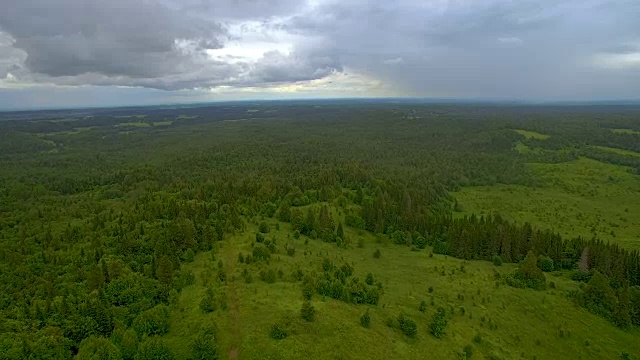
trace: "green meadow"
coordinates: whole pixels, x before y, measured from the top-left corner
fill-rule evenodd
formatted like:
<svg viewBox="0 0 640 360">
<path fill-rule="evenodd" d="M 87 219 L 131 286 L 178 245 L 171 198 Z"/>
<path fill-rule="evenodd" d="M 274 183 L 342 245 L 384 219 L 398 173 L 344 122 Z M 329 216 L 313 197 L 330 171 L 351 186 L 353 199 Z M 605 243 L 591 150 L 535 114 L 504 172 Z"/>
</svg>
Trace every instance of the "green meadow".
<svg viewBox="0 0 640 360">
<path fill-rule="evenodd" d="M 579 307 L 565 294 L 578 288 L 578 284 L 568 278 L 568 273 L 558 272 L 547 274 L 547 279 L 556 286 L 545 291 L 516 289 L 505 284 L 504 278 L 516 268 L 508 263 L 498 267 L 486 261 L 465 261 L 432 253 L 431 249 L 416 251 L 388 243 L 387 238 L 347 228 L 347 235 L 353 245 L 346 249 L 339 248 L 334 244 L 302 237 L 293 240 L 289 224 L 270 221 L 271 232 L 266 236 L 277 240 L 278 247 L 269 264 L 247 265 L 238 262 L 238 253 L 249 254 L 257 227 L 250 227 L 251 231 L 231 237 L 214 253 L 208 252 L 200 254 L 183 268 L 193 271 L 197 281 L 182 290 L 171 319 L 171 330 L 164 337 L 181 359 L 188 359 L 189 339 L 210 326 L 218 327 L 220 358 L 261 359 L 333 358 L 366 359 L 423 359 L 427 353 L 430 359 L 456 359 L 465 357 L 465 350 L 471 349 L 473 359 L 578 359 L 616 359 L 622 351 L 637 353 L 640 349 L 640 342 L 635 341 L 640 333 L 616 329 L 608 322 Z M 300 318 L 300 309 L 303 302 L 301 282 L 292 278 L 292 272 L 297 269 L 321 272 L 324 258 L 337 264 L 348 263 L 354 268 L 354 275 L 363 280 L 369 272 L 384 285 L 379 305 L 356 305 L 313 294 L 311 302 L 317 312 L 312 323 Z M 429 325 L 437 307 L 444 307 L 452 314 L 443 339 L 437 339 L 430 334 Z M 222 296 L 226 307 L 205 315 L 198 306 L 205 294 L 206 284 Z M 417 336 L 410 337 L 387 325 L 388 319 L 394 319 L 402 313 L 417 322 Z M 269 334 L 273 324 L 286 324 L 290 334 L 283 340 L 272 339 Z M 272 284 L 261 281 L 258 274 L 260 269 L 272 269 L 281 274 Z M 228 279 L 224 284 L 216 279 L 219 260 L 223 264 Z M 368 312 L 372 322 L 368 329 L 360 325 L 360 316 Z M 242 274 L 245 269 L 252 275 L 252 283 L 247 283 Z M 292 257 L 285 252 L 285 244 L 297 249 Z M 373 258 L 374 250 L 380 250 L 381 258 Z M 427 304 L 424 312 L 418 310 L 422 301 Z M 277 223 L 281 230 L 274 230 Z"/>
</svg>

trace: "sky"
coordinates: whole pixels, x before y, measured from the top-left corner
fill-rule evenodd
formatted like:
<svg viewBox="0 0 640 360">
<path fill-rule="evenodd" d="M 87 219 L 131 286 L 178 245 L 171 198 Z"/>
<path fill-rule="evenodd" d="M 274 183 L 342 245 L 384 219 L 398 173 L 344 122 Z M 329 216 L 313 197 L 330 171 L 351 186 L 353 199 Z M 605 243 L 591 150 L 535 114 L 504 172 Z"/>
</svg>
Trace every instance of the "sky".
<svg viewBox="0 0 640 360">
<path fill-rule="evenodd" d="M 551 101 L 640 100 L 640 0 L 245 0 L 3 0 L 0 4 L 0 109 L 135 105 L 237 100 L 360 97 L 424 97 L 428 98 Z"/>
</svg>

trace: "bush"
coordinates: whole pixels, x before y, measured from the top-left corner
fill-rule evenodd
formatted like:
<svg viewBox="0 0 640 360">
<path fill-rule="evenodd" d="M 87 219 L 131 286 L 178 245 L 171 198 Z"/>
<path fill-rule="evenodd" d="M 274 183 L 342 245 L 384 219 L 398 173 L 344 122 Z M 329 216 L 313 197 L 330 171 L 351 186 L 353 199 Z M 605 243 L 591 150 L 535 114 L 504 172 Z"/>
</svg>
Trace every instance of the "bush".
<svg viewBox="0 0 640 360">
<path fill-rule="evenodd" d="M 471 359 L 473 355 L 473 349 L 472 345 L 468 344 L 463 349 L 463 355 L 465 359 Z"/>
<path fill-rule="evenodd" d="M 158 306 L 140 313 L 133 322 L 132 326 L 140 338 L 145 335 L 162 335 L 169 331 L 169 311 L 167 307 L 163 305 L 158 305 Z"/>
<path fill-rule="evenodd" d="M 410 337 L 415 337 L 417 333 L 417 326 L 415 322 L 415 321 L 403 314 L 400 314 L 397 319 L 398 326 L 401 331 L 406 335 Z"/>
<path fill-rule="evenodd" d="M 285 329 L 279 325 L 278 324 L 274 324 L 271 328 L 269 334 L 271 338 L 277 340 L 281 340 L 287 337 L 288 335 Z"/>
<path fill-rule="evenodd" d="M 195 360 L 214 360 L 218 359 L 218 352 L 217 345 L 215 339 L 214 332 L 211 330 L 209 330 L 195 338 L 191 345 L 192 355 L 190 359 Z"/>
<path fill-rule="evenodd" d="M 313 321 L 316 311 L 312 304 L 307 300 L 303 302 L 301 309 L 301 317 L 305 320 L 309 322 Z"/>
<path fill-rule="evenodd" d="M 420 304 L 418 309 L 419 311 L 424 313 L 425 312 L 427 308 L 427 304 L 426 301 L 422 300 Z"/>
<path fill-rule="evenodd" d="M 369 314 L 367 310 L 360 318 L 360 324 L 365 328 L 369 328 L 370 326 L 371 319 Z"/>
<path fill-rule="evenodd" d="M 269 233 L 270 229 L 267 223 L 263 221 L 259 225 L 259 229 L 260 233 L 266 234 L 264 233 Z"/>
<path fill-rule="evenodd" d="M 381 253 L 379 249 L 376 249 L 374 253 L 373 252 L 373 257 L 377 259 L 381 257 Z"/>
<path fill-rule="evenodd" d="M 142 343 L 141 343 L 136 354 L 135 360 L 173 360 L 174 357 L 170 350 L 167 346 L 162 340 L 155 338 L 149 338 Z"/>
<path fill-rule="evenodd" d="M 193 250 L 192 249 L 188 249 L 183 253 L 182 257 L 185 262 L 189 263 L 193 261 L 195 256 L 195 254 Z"/>
<path fill-rule="evenodd" d="M 271 258 L 271 253 L 268 248 L 261 244 L 256 244 L 253 248 L 252 253 L 252 257 L 253 261 L 267 261 Z"/>
<path fill-rule="evenodd" d="M 538 258 L 538 267 L 544 272 L 550 272 L 554 270 L 554 264 L 553 260 L 549 257 L 540 255 Z"/>
<path fill-rule="evenodd" d="M 531 288 L 537 290 L 544 290 L 546 287 L 546 279 L 543 272 L 537 265 L 537 260 L 534 254 L 530 251 L 523 261 L 520 264 L 518 269 L 516 269 L 514 273 L 507 278 L 507 283 L 513 287 L 522 288 Z"/>
<path fill-rule="evenodd" d="M 205 293 L 205 295 L 201 301 L 199 305 L 201 310 L 206 313 L 209 313 L 215 311 L 217 306 L 216 305 L 214 293 L 212 289 L 208 288 Z"/>
<path fill-rule="evenodd" d="M 495 254 L 492 259 L 494 265 L 497 266 L 502 266 L 503 262 L 502 258 L 500 256 L 496 255 Z"/>
<path fill-rule="evenodd" d="M 296 251 L 296 249 L 292 246 L 287 246 L 286 249 L 288 255 L 290 256 L 294 256 Z"/>
<path fill-rule="evenodd" d="M 365 282 L 368 285 L 373 285 L 374 281 L 374 279 L 372 273 L 369 273 L 366 275 Z"/>
<path fill-rule="evenodd" d="M 276 272 L 272 269 L 268 268 L 270 269 L 263 270 L 265 269 L 260 270 L 260 271 L 259 275 L 261 280 L 267 283 L 274 283 L 276 279 Z"/>
<path fill-rule="evenodd" d="M 448 320 L 446 312 L 441 306 L 434 315 L 431 322 L 430 327 L 431 334 L 438 339 L 443 337 L 445 333 L 448 324 Z"/>
</svg>

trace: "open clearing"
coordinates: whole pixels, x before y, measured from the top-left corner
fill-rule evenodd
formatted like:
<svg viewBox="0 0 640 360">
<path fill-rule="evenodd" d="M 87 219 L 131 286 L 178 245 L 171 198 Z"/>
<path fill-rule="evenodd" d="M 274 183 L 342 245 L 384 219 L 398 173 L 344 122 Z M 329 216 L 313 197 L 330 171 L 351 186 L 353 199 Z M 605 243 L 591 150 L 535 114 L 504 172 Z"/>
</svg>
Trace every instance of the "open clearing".
<svg viewBox="0 0 640 360">
<path fill-rule="evenodd" d="M 572 162 L 556 164 L 529 164 L 529 171 L 540 183 L 540 187 L 530 187 L 518 185 L 500 185 L 464 188 L 453 194 L 462 207 L 463 213 L 489 214 L 497 213 L 509 219 L 520 222 L 528 222 L 537 227 L 552 229 L 564 235 L 572 237 L 580 235 L 589 238 L 595 235 L 605 240 L 615 242 L 628 248 L 640 249 L 640 204 L 637 200 L 640 196 L 640 178 L 632 174 L 624 167 L 582 158 Z"/>
</svg>

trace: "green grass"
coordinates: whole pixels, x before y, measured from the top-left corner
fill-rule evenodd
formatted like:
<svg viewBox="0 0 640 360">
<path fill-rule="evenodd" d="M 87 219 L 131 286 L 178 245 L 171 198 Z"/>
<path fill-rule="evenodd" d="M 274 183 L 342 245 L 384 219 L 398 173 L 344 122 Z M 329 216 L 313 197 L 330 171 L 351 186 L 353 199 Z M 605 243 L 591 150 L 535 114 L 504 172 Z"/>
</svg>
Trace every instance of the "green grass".
<svg viewBox="0 0 640 360">
<path fill-rule="evenodd" d="M 456 359 L 465 345 L 472 344 L 475 358 L 511 359 L 515 358 L 564 359 L 588 359 L 617 358 L 622 350 L 638 353 L 640 345 L 636 340 L 639 333 L 619 330 L 605 320 L 578 307 L 563 294 L 579 285 L 561 273 L 547 275 L 547 279 L 556 283 L 557 288 L 541 292 L 512 288 L 502 283 L 497 287 L 493 271 L 505 275 L 515 270 L 513 263 L 498 267 L 484 261 L 467 262 L 441 255 L 429 256 L 430 250 L 412 252 L 406 246 L 391 245 L 385 240 L 369 233 L 345 229 L 352 246 L 346 250 L 319 240 L 292 239 L 289 224 L 280 223 L 280 231 L 272 231 L 268 236 L 278 238 L 278 252 L 272 256 L 269 267 L 283 271 L 284 277 L 272 284 L 261 282 L 258 276 L 258 269 L 267 265 L 237 263 L 238 252 L 249 253 L 256 226 L 251 226 L 248 232 L 230 237 L 223 242 L 214 260 L 209 252 L 198 255 L 194 262 L 185 266 L 196 274 L 196 284 L 186 287 L 181 293 L 177 311 L 173 312 L 170 332 L 164 337 L 181 360 L 189 356 L 189 341 L 203 329 L 215 323 L 218 330 L 219 358 L 227 358 L 231 352 L 238 353 L 240 359 L 297 359 L 302 357 L 312 359 L 425 359 Z M 302 302 L 301 283 L 292 281 L 289 274 L 299 266 L 305 272 L 322 272 L 321 261 L 328 257 L 337 265 L 347 262 L 355 268 L 354 275 L 362 280 L 369 271 L 384 284 L 384 292 L 377 306 L 354 305 L 313 295 L 312 303 L 317 311 L 314 323 L 301 320 L 299 313 Z M 217 282 L 216 291 L 227 294 L 229 309 L 207 314 L 201 312 L 198 305 L 205 291 L 204 283 L 214 275 L 219 258 L 224 261 L 228 282 L 223 285 Z M 430 335 L 428 328 L 431 318 L 439 306 L 453 310 L 445 336 L 439 340 Z M 389 318 L 394 318 L 402 312 L 415 320 L 418 326 L 418 336 L 412 340 L 384 323 Z M 295 333 L 282 340 L 270 339 L 269 334 L 270 326 L 288 319 Z M 360 327 L 359 318 L 367 309 L 371 316 L 371 328 Z M 246 268 L 253 274 L 253 283 L 244 283 L 241 272 Z M 293 257 L 286 255 L 284 247 L 288 242 L 298 249 Z M 427 310 L 422 314 L 417 308 L 422 300 L 428 302 Z M 358 248 L 355 244 L 358 238 L 364 238 L 364 248 Z M 374 249 L 381 249 L 381 259 L 373 258 Z M 489 320 L 498 326 L 493 330 L 488 327 Z M 472 340 L 477 334 L 481 337 L 480 344 Z M 571 334 L 561 338 L 560 330 Z"/>
<path fill-rule="evenodd" d="M 537 227 L 552 229 L 565 236 L 575 236 L 579 235 L 589 238 L 596 235 L 604 240 L 618 243 L 628 248 L 640 249 L 640 204 L 637 200 L 640 195 L 640 178 L 632 174 L 624 167 L 582 158 L 572 162 L 556 164 L 528 164 L 529 172 L 542 184 L 536 188 L 517 185 L 501 185 L 465 188 L 453 194 L 461 206 L 464 214 L 481 214 L 498 213 L 508 219 L 520 222 L 528 222 Z"/>
<path fill-rule="evenodd" d="M 613 129 L 611 130 L 615 133 L 626 134 L 640 134 L 640 132 L 630 129 Z"/>
<path fill-rule="evenodd" d="M 616 153 L 622 155 L 632 156 L 636 157 L 640 157 L 640 153 L 633 151 L 616 148 L 601 146 L 594 146 L 594 147 L 602 150 L 611 152 Z"/>
<path fill-rule="evenodd" d="M 176 117 L 176 120 L 186 120 L 198 118 L 198 115 L 191 116 L 187 115 L 180 115 Z"/>
<path fill-rule="evenodd" d="M 148 116 L 146 115 L 123 115 L 121 116 L 114 116 L 114 118 L 123 119 L 144 119 Z"/>
<path fill-rule="evenodd" d="M 549 138 L 549 135 L 544 134 L 532 131 L 518 129 L 514 129 L 516 132 L 524 136 L 528 139 L 532 138 L 537 139 L 544 140 Z"/>
<path fill-rule="evenodd" d="M 170 120 L 168 121 L 163 121 L 153 122 L 153 126 L 168 126 L 172 124 L 174 122 Z"/>
<path fill-rule="evenodd" d="M 149 127 L 151 126 L 149 123 L 145 122 L 127 122 L 123 123 L 119 123 L 113 126 L 120 127 L 137 127 L 141 128 L 145 127 Z"/>
</svg>

